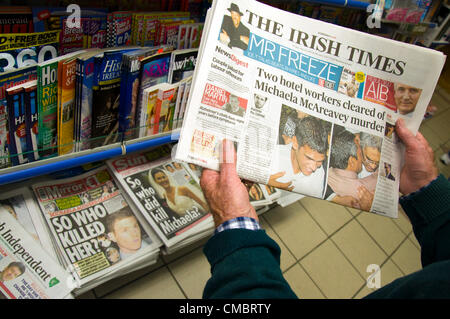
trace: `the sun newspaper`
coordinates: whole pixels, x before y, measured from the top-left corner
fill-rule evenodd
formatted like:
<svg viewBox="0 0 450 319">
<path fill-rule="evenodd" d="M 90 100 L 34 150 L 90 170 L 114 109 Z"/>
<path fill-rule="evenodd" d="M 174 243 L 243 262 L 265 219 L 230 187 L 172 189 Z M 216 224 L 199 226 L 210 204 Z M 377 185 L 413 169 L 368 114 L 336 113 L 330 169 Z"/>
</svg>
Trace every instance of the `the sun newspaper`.
<svg viewBox="0 0 450 319">
<path fill-rule="evenodd" d="M 185 241 L 211 234 L 214 228 L 211 214 L 198 182 L 197 167 L 183 163 L 173 162 L 170 157 L 170 148 L 161 147 L 142 153 L 135 153 L 106 162 L 120 184 L 153 228 L 169 251 L 174 245 L 182 245 Z"/>
<path fill-rule="evenodd" d="M 60 266 L 57 260 L 52 258 L 39 244 L 19 223 L 13 215 L 2 206 L 0 206 L 0 299 L 55 299 L 72 298 L 71 291 L 74 287 L 74 280 L 72 276 Z"/>
<path fill-rule="evenodd" d="M 132 269 L 131 265 L 138 266 L 151 259 L 156 262 L 159 251 L 160 242 L 149 226 L 141 216 L 133 212 L 121 192 L 107 167 L 103 166 L 78 176 L 57 180 L 42 182 L 32 185 L 33 190 L 55 242 L 60 256 L 60 262 L 74 273 L 78 284 L 77 291 L 96 283 L 100 283 L 109 278 L 124 274 L 125 270 Z"/>
<path fill-rule="evenodd" d="M 404 149 L 393 131 L 397 119 L 402 117 L 413 134 L 417 132 L 445 61 L 445 56 L 440 52 L 375 36 L 286 12 L 251 0 L 235 1 L 214 1 L 208 12 L 184 122 L 177 147 L 176 159 L 219 170 L 219 145 L 224 138 L 232 140 L 237 148 L 237 172 L 241 178 L 314 197 L 330 200 L 336 203 L 391 217 L 397 217 L 400 172 Z"/>
</svg>

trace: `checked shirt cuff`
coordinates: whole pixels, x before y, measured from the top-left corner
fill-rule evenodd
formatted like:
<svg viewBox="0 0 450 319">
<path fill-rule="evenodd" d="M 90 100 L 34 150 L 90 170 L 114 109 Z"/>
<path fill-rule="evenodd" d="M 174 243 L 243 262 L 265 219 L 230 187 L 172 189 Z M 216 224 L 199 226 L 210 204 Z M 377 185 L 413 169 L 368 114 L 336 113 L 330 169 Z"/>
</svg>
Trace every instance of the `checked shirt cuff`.
<svg viewBox="0 0 450 319">
<path fill-rule="evenodd" d="M 224 222 L 216 228 L 215 233 L 216 234 L 225 230 L 232 229 L 240 229 L 257 230 L 261 229 L 259 222 L 252 218 L 248 217 L 237 217 Z"/>
</svg>

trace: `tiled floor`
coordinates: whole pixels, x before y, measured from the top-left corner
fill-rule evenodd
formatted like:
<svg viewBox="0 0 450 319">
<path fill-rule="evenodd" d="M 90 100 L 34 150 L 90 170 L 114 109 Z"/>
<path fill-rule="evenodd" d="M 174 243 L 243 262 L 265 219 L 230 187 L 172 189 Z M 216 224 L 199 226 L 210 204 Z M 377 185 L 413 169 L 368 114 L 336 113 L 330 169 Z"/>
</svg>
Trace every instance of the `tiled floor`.
<svg viewBox="0 0 450 319">
<path fill-rule="evenodd" d="M 381 271 L 381 285 L 385 285 L 395 279 L 420 269 L 420 247 L 412 232 L 411 225 L 402 210 L 398 219 L 391 219 L 342 207 L 324 201 L 311 198 L 305 198 L 285 208 L 278 207 L 267 212 L 261 216 L 261 222 L 266 231 L 282 248 L 281 267 L 285 277 L 300 298 L 361 298 L 374 290 L 367 287 L 366 280 L 373 271 L 368 271 L 368 266 L 372 264 L 380 265 Z M 85 294 L 81 298 L 201 298 L 204 286 L 210 275 L 209 265 L 202 251 L 205 240 L 171 256 L 163 256 L 156 265 L 111 281 Z M 423 122 L 420 130 L 427 139 L 434 150 L 438 167 L 446 177 L 450 177 L 450 166 L 442 165 L 437 158 L 450 148 L 450 94 L 439 88 L 435 92 L 432 102 L 440 108 L 434 117 Z"/>
</svg>

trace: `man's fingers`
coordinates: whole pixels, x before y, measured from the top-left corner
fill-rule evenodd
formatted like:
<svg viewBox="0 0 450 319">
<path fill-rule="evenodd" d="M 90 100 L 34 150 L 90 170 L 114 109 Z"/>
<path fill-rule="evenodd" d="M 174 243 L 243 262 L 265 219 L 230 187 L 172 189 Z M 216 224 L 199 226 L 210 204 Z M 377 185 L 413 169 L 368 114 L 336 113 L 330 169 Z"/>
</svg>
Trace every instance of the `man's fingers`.
<svg viewBox="0 0 450 319">
<path fill-rule="evenodd" d="M 411 147 L 415 147 L 417 142 L 416 138 L 406 126 L 403 119 L 402 120 L 401 118 L 397 120 L 395 129 L 397 134 L 407 148 Z"/>
<path fill-rule="evenodd" d="M 220 174 L 221 178 L 228 178 L 231 176 L 237 176 L 236 169 L 236 165 L 237 155 L 232 141 L 225 139 L 222 141 L 222 145 L 220 155 Z"/>
<path fill-rule="evenodd" d="M 419 132 L 418 132 L 416 137 L 419 143 L 423 145 L 423 146 L 427 151 L 430 157 L 430 158 L 434 159 L 434 153 L 431 147 L 428 142 L 423 135 Z"/>
<path fill-rule="evenodd" d="M 202 189 L 207 190 L 208 190 L 216 185 L 219 179 L 219 173 L 213 170 L 208 169 L 204 167 L 200 180 L 200 185 Z"/>
</svg>

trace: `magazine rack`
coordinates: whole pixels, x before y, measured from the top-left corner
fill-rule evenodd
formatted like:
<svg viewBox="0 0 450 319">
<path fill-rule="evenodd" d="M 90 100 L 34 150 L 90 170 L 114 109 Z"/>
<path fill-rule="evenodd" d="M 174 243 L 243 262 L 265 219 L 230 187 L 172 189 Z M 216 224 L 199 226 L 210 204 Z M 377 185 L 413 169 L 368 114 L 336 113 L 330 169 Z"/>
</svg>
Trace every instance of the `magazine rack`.
<svg viewBox="0 0 450 319">
<path fill-rule="evenodd" d="M 25 164 L 11 167 L 0 170 L 0 185 L 17 182 L 39 176 L 65 170 L 85 164 L 108 159 L 129 153 L 134 152 L 169 143 L 178 140 L 179 136 L 179 130 L 136 139 L 120 143 L 117 143 L 89 150 L 78 152 Z"/>
</svg>

